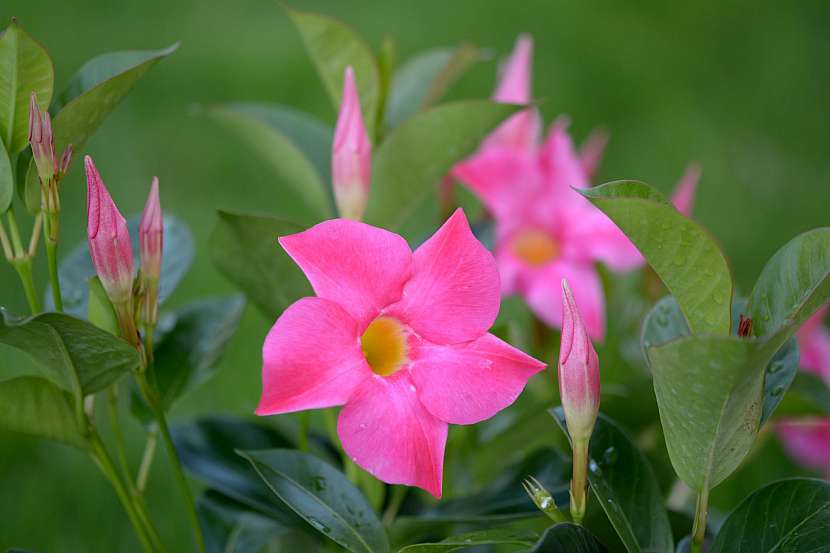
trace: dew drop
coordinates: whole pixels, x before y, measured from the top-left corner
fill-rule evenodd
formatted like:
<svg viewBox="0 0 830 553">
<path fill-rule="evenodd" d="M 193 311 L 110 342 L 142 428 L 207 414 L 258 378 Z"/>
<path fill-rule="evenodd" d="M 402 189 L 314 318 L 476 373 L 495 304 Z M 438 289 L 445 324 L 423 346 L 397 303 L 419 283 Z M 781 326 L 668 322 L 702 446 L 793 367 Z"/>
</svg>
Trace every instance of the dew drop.
<svg viewBox="0 0 830 553">
<path fill-rule="evenodd" d="M 778 372 L 782 369 L 784 368 L 784 363 L 781 361 L 776 361 L 772 363 L 771 363 L 769 367 L 768 368 L 768 373 L 770 374 L 774 374 Z"/>
<path fill-rule="evenodd" d="M 603 463 L 607 466 L 611 466 L 615 464 L 618 458 L 618 452 L 613 446 L 608 448 L 604 451 L 603 458 Z"/>
<path fill-rule="evenodd" d="M 784 386 L 780 385 L 778 385 L 771 391 L 771 395 L 774 397 L 780 396 L 784 391 Z"/>
</svg>

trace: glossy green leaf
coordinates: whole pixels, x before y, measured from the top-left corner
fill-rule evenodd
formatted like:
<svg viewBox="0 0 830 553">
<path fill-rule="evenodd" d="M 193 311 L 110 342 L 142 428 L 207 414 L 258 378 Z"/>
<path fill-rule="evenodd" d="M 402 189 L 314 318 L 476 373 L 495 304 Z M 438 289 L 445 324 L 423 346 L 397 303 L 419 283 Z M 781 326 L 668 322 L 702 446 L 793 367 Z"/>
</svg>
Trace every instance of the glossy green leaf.
<svg viewBox="0 0 830 553">
<path fill-rule="evenodd" d="M 195 254 L 193 237 L 186 225 L 175 217 L 167 215 L 164 218 L 164 235 L 161 273 L 159 287 L 159 301 L 163 303 L 172 293 L 184 277 L 192 263 Z M 88 311 L 89 279 L 97 274 L 89 254 L 88 243 L 84 241 L 76 246 L 59 264 L 59 276 L 65 312 L 81 317 L 86 317 Z M 140 217 L 132 217 L 128 223 L 134 257 L 135 268 L 140 266 L 138 225 Z M 43 298 L 47 309 L 54 308 L 50 293 Z"/>
<path fill-rule="evenodd" d="M 113 306 L 99 278 L 96 276 L 89 279 L 89 295 L 87 315 L 87 320 L 95 326 L 116 336 L 120 335 L 120 330 L 117 316 Z"/>
<path fill-rule="evenodd" d="M 268 164 L 275 177 L 275 194 L 291 194 L 301 200 L 295 203 L 303 209 L 292 209 L 292 214 L 299 222 L 312 224 L 331 217 L 333 212 L 332 201 L 328 192 L 331 180 L 331 143 L 334 130 L 308 114 L 284 106 L 263 104 L 232 104 L 210 108 L 207 113 L 222 123 L 235 133 Z"/>
<path fill-rule="evenodd" d="M 378 149 L 375 155 L 371 188 L 365 218 L 367 223 L 383 227 L 401 234 L 409 240 L 423 240 L 436 229 L 439 210 L 437 187 L 439 182 L 452 166 L 475 151 L 482 139 L 502 121 L 517 111 L 519 106 L 480 100 L 471 100 L 444 104 L 415 115 L 391 132 Z"/>
<path fill-rule="evenodd" d="M 81 434 L 75 414 L 72 396 L 45 379 L 29 376 L 0 381 L 0 427 L 42 438 L 59 441 L 80 448 L 86 448 L 86 442 Z"/>
<path fill-rule="evenodd" d="M 406 62 L 395 72 L 386 108 L 386 127 L 393 128 L 412 115 L 436 102 L 459 76 L 473 64 L 482 59 L 482 52 L 477 48 L 468 44 L 463 44 L 456 48 L 434 48 L 418 54 Z"/>
<path fill-rule="evenodd" d="M 30 94 L 36 91 L 38 104 L 41 110 L 47 110 L 52 97 L 54 82 L 54 69 L 52 61 L 45 49 L 28 34 L 22 28 L 13 18 L 11 23 L 0 35 L 0 138 L 11 158 L 23 150 L 28 142 L 28 134 Z"/>
<path fill-rule="evenodd" d="M 287 8 L 287 13 L 298 30 L 336 110 L 339 109 L 343 85 L 345 68 L 350 65 L 353 67 L 358 93 L 367 130 L 372 137 L 380 96 L 380 83 L 377 63 L 373 54 L 366 43 L 351 27 L 340 21 L 321 15 Z"/>
<path fill-rule="evenodd" d="M 589 485 L 594 495 L 629 553 L 649 552 L 654 553 L 672 553 L 673 541 L 671 528 L 661 492 L 650 464 L 631 439 L 617 424 L 604 415 L 600 413 L 591 437 L 589 447 Z M 550 411 L 563 433 L 568 435 L 564 412 L 560 406 Z"/>
<path fill-rule="evenodd" d="M 727 335 L 730 331 L 732 291 L 732 279 L 729 267 L 722 251 L 706 231 L 695 222 L 683 216 L 654 189 L 645 184 L 631 181 L 618 181 L 578 191 L 605 213 L 635 244 L 678 302 L 693 333 Z"/>
<path fill-rule="evenodd" d="M 784 340 L 814 312 L 830 298 L 830 228 L 819 228 L 799 235 L 776 252 L 763 269 L 751 293 L 748 310 L 753 319 L 755 336 L 767 336 L 781 332 Z"/>
<path fill-rule="evenodd" d="M 31 367 L 37 367 L 30 376 L 46 378 L 58 387 L 78 398 L 105 389 L 125 373 L 137 369 L 141 362 L 138 352 L 126 342 L 87 322 L 65 314 L 47 313 L 24 319 L 12 319 L 4 312 L 0 324 L 0 342 L 25 352 L 36 361 Z M 0 379 L 6 371 L 14 371 L 15 367 L 1 367 Z"/>
<path fill-rule="evenodd" d="M 353 553 L 386 553 L 389 547 L 384 527 L 359 490 L 340 472 L 324 461 L 309 454 L 287 449 L 256 450 L 239 453 L 248 459 L 272 492 L 317 530 Z"/>
<path fill-rule="evenodd" d="M 210 237 L 210 251 L 213 262 L 225 276 L 241 289 L 266 318 L 273 320 L 286 308 L 299 298 L 313 294 L 305 276 L 277 242 L 278 237 L 299 232 L 303 229 L 295 224 L 279 220 L 269 216 L 246 215 L 222 211 L 218 211 L 219 219 Z"/>
<path fill-rule="evenodd" d="M 606 547 L 588 530 L 582 526 L 571 523 L 559 523 L 547 529 L 539 540 L 527 553 L 608 553 Z"/>
<path fill-rule="evenodd" d="M 398 553 L 448 553 L 474 547 L 489 546 L 517 546 L 530 547 L 534 545 L 539 536 L 534 532 L 527 530 L 519 530 L 508 528 L 500 529 L 496 528 L 488 530 L 467 533 L 447 538 L 438 542 L 409 545 L 400 549 Z"/>
<path fill-rule="evenodd" d="M 8 210 L 12 203 L 15 187 L 14 177 L 9 157 L 4 146 L 0 143 L 0 216 Z"/>
<path fill-rule="evenodd" d="M 775 482 L 753 493 L 732 512 L 721 527 L 709 553 L 822 553 L 830 551 L 830 482 L 813 479 L 798 478 Z"/>
<path fill-rule="evenodd" d="M 168 410 L 177 399 L 210 377 L 216 371 L 216 365 L 237 328 L 245 306 L 244 296 L 231 296 L 197 301 L 186 306 L 173 315 L 172 327 L 164 333 L 162 339 L 155 345 L 153 370 L 162 408 Z M 133 397 L 133 412 L 146 422 L 150 422 L 153 416 L 140 400 Z"/>
</svg>

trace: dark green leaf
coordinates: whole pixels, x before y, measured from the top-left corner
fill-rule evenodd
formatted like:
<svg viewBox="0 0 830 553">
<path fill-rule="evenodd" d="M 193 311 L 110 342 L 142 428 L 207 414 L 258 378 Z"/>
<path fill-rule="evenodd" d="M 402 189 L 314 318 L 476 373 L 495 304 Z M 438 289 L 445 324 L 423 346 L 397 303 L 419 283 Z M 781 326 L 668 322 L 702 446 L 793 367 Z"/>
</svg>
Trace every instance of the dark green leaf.
<svg viewBox="0 0 830 553">
<path fill-rule="evenodd" d="M 364 497 L 344 475 L 325 462 L 309 454 L 287 449 L 271 449 L 273 450 L 246 451 L 239 453 L 249 460 L 273 493 L 316 529 L 345 548 L 355 553 L 384 553 L 390 550 L 384 528 Z"/>
<path fill-rule="evenodd" d="M 79 429 L 72 396 L 45 379 L 34 377 L 22 377 L 0 382 L 0 427 L 10 430 L 52 440 L 60 441 L 79 448 L 86 448 L 86 442 Z"/>
<path fill-rule="evenodd" d="M 4 146 L 0 143 L 0 215 L 4 214 L 9 208 L 12 202 L 15 188 L 14 177 L 9 157 Z"/>
<path fill-rule="evenodd" d="M 428 50 L 417 55 L 406 62 L 396 72 L 393 79 L 386 109 L 386 127 L 391 128 L 398 126 L 401 122 L 440 99 L 448 87 L 472 64 L 482 59 L 481 51 L 468 43 L 455 48 L 439 48 Z"/>
<path fill-rule="evenodd" d="M 803 416 L 830 415 L 830 389 L 822 378 L 817 375 L 801 371 L 797 374 L 788 392 L 781 403 L 779 410 L 780 416 Z"/>
<path fill-rule="evenodd" d="M 370 49 L 363 40 L 352 28 L 340 21 L 317 14 L 290 9 L 286 11 L 298 30 L 335 108 L 339 109 L 343 85 L 345 67 L 351 65 L 353 68 L 359 97 L 366 126 L 370 136 L 374 135 L 373 131 L 380 98 L 380 87 L 377 63 Z"/>
<path fill-rule="evenodd" d="M 284 106 L 263 104 L 234 104 L 226 106 L 219 106 L 209 109 L 208 113 L 236 133 L 269 165 L 275 177 L 275 193 L 281 195 L 286 193 L 299 197 L 297 204 L 303 208 L 292 210 L 292 215 L 299 217 L 299 222 L 312 224 L 331 217 L 333 212 L 332 201 L 328 192 L 331 180 L 331 143 L 334 130 L 308 114 Z"/>
<path fill-rule="evenodd" d="M 673 547 L 672 531 L 659 487 L 650 464 L 631 439 L 618 425 L 600 413 L 590 440 L 589 451 L 589 483 L 592 491 L 629 553 L 649 552 L 656 553 L 672 553 Z M 568 436 L 563 408 L 559 407 L 549 411 L 564 433 Z"/>
<path fill-rule="evenodd" d="M 165 216 L 161 274 L 159 288 L 159 301 L 164 302 L 173 292 L 187 272 L 194 258 L 194 243 L 192 235 L 185 224 L 174 216 Z M 65 311 L 79 317 L 86 317 L 88 310 L 89 279 L 97 274 L 90 256 L 87 242 L 83 242 L 74 248 L 59 264 L 59 276 Z M 135 266 L 140 266 L 138 228 L 140 217 L 132 217 L 128 223 L 133 249 Z M 50 293 L 43 298 L 48 309 L 52 308 L 53 304 Z"/>
<path fill-rule="evenodd" d="M 277 237 L 299 232 L 304 229 L 296 225 L 267 216 L 244 215 L 219 210 L 219 220 L 210 237 L 210 252 L 214 263 L 225 276 L 240 288 L 269 320 L 276 318 L 282 311 L 299 298 L 313 294 L 305 276 L 277 242 Z"/>
<path fill-rule="evenodd" d="M 607 550 L 591 532 L 583 527 L 572 523 L 560 523 L 548 528 L 537 543 L 528 553 L 607 553 Z"/>
<path fill-rule="evenodd" d="M 0 342 L 25 352 L 37 362 L 35 372 L 31 376 L 46 378 L 63 390 L 80 397 L 105 389 L 125 373 L 137 369 L 141 363 L 139 354 L 130 344 L 87 322 L 68 315 L 57 313 L 46 313 L 25 319 L 13 320 L 4 312 L 0 324 Z M 15 371 L 14 367 L 2 367 L 2 371 Z"/>
<path fill-rule="evenodd" d="M 710 553 L 827 553 L 830 549 L 830 483 L 819 480 L 798 478 L 780 481 L 767 486 L 750 495 L 725 521 L 715 539 Z"/>
<path fill-rule="evenodd" d="M 54 82 L 54 70 L 52 61 L 45 49 L 18 25 L 13 19 L 8 27 L 0 35 L 0 138 L 11 158 L 23 150 L 28 142 L 29 107 L 31 93 L 36 91 L 38 104 L 41 110 L 47 110 L 52 97 Z"/>
<path fill-rule="evenodd" d="M 154 371 L 162 408 L 168 410 L 178 398 L 211 376 L 214 372 L 218 361 L 237 327 L 245 306 L 244 298 L 238 295 L 199 301 L 188 305 L 175 313 L 171 329 L 164 333 L 163 337 L 154 350 Z M 152 421 L 152 415 L 135 396 L 133 402 L 133 412 L 146 422 Z"/>
<path fill-rule="evenodd" d="M 391 132 L 378 149 L 374 159 L 372 182 L 365 218 L 366 222 L 398 232 L 411 241 L 422 239 L 435 230 L 439 209 L 437 190 L 439 182 L 454 164 L 474 152 L 484 137 L 503 120 L 517 111 L 519 106 L 479 100 L 472 100 L 444 104 L 415 115 Z"/>
<path fill-rule="evenodd" d="M 732 292 L 732 277 L 725 257 L 710 235 L 695 222 L 683 216 L 657 192 L 646 184 L 629 181 L 618 181 L 579 191 L 614 221 L 638 248 L 678 302 L 693 333 L 728 334 L 730 329 Z"/>
<path fill-rule="evenodd" d="M 516 530 L 508 528 L 500 529 L 499 528 L 467 533 L 447 538 L 439 542 L 409 545 L 400 549 L 398 553 L 448 553 L 474 547 L 490 545 L 510 545 L 530 547 L 538 540 L 538 534 L 528 530 Z"/>
</svg>

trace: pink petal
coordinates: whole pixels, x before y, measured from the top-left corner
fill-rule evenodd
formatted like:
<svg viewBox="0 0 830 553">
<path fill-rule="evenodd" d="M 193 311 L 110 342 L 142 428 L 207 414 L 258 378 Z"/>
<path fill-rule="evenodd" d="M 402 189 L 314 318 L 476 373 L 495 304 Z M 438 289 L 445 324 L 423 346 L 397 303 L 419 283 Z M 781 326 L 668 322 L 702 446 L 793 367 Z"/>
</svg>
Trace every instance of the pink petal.
<svg viewBox="0 0 830 553">
<path fill-rule="evenodd" d="M 533 40 L 529 34 L 523 34 L 518 37 L 513 51 L 502 68 L 498 86 L 493 95 L 493 100 L 503 103 L 527 104 L 531 101 Z"/>
<path fill-rule="evenodd" d="M 595 129 L 589 136 L 582 145 L 579 152 L 580 162 L 585 173 L 589 180 L 594 176 L 600 164 L 605 149 L 609 140 L 609 134 L 607 130 L 603 129 Z"/>
<path fill-rule="evenodd" d="M 590 184 L 587 175 L 579 158 L 574 149 L 572 141 L 567 131 L 569 121 L 561 116 L 552 126 L 548 136 L 540 152 L 540 160 L 545 171 L 548 183 L 556 190 L 563 193 L 571 188 L 587 188 Z M 579 198 L 578 194 L 565 197 Z"/>
<path fill-rule="evenodd" d="M 412 254 L 405 240 L 397 234 L 359 222 L 342 219 L 335 219 L 323 222 L 303 232 L 279 238 L 280 244 L 306 274 L 317 296 L 334 301 L 346 310 L 357 322 L 361 332 L 383 308 L 401 298 L 403 287 L 410 275 Z"/>
<path fill-rule="evenodd" d="M 580 308 L 583 322 L 593 340 L 602 341 L 604 337 L 604 296 L 601 282 L 597 273 L 591 264 L 576 263 L 565 259 L 560 259 L 549 264 L 533 276 L 525 295 L 527 303 L 538 317 L 552 327 L 562 328 L 561 280 L 566 279 Z"/>
<path fill-rule="evenodd" d="M 483 142 L 481 149 L 485 150 L 492 147 L 502 147 L 522 153 L 534 153 L 540 140 L 542 123 L 540 114 L 536 108 L 529 108 L 513 115 L 497 127 Z"/>
<path fill-rule="evenodd" d="M 805 421 L 787 420 L 780 422 L 777 426 L 777 430 L 785 448 L 793 458 L 806 467 L 818 470 L 830 478 L 830 419 L 811 419 Z"/>
<path fill-rule="evenodd" d="M 417 486 L 440 498 L 442 491 L 443 461 L 448 425 L 431 415 L 418 400 L 416 390 L 406 370 L 402 370 L 388 377 L 373 376 L 365 381 L 355 392 L 341 411 L 338 421 L 338 433 L 344 449 L 354 462 L 384 482 Z"/>
<path fill-rule="evenodd" d="M 614 271 L 624 272 L 643 265 L 644 259 L 637 248 L 621 230 L 602 212 L 589 204 L 585 203 L 581 205 L 571 204 L 562 214 L 568 220 L 564 227 L 567 237 L 563 242 L 564 252 L 567 257 L 591 262 L 596 261 L 601 261 Z"/>
<path fill-rule="evenodd" d="M 522 290 L 522 283 L 526 278 L 526 274 L 533 271 L 526 262 L 519 259 L 513 254 L 508 245 L 499 244 L 494 253 L 498 267 L 500 276 L 502 295 L 504 296 L 514 294 Z"/>
<path fill-rule="evenodd" d="M 830 304 L 819 309 L 799 330 L 797 335 L 800 351 L 800 363 L 802 368 L 823 377 L 830 386 L 830 330 L 824 327 L 823 321 L 830 306 Z"/>
<path fill-rule="evenodd" d="M 336 303 L 323 298 L 302 298 L 287 308 L 275 323 L 266 338 L 263 347 L 263 390 L 261 399 L 256 411 L 257 415 L 270 415 L 344 404 L 358 385 L 372 375 L 360 347 L 358 325 L 352 317 Z"/>
<path fill-rule="evenodd" d="M 672 198 L 672 201 L 678 211 L 687 217 L 691 216 L 694 205 L 695 195 L 701 172 L 699 165 L 694 163 L 689 165 L 681 179 L 678 183 Z"/>
<path fill-rule="evenodd" d="M 388 313 L 404 321 L 421 336 L 432 342 L 447 344 L 473 340 L 481 336 L 492 326 L 499 311 L 500 285 L 497 267 L 492 255 L 472 234 L 463 210 L 457 209 L 442 227 L 416 250 L 413 256 L 412 276 L 405 286 L 402 300 L 389 308 Z"/>
<path fill-rule="evenodd" d="M 544 369 L 546 365 L 527 355 L 489 333 L 472 342 L 448 346 L 435 345 L 425 341 L 417 343 L 410 342 L 411 375 L 418 391 L 418 396 L 424 405 L 435 417 L 452 424 L 473 424 L 489 418 L 515 401 L 531 376 Z"/>
</svg>

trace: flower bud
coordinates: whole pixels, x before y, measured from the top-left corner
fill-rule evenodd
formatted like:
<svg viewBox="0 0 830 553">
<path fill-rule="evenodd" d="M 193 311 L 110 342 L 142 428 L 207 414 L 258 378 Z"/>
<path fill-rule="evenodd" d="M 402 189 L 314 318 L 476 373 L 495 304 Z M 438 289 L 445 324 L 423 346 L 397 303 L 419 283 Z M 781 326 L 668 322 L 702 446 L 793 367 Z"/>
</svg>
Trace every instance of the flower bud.
<svg viewBox="0 0 830 553">
<path fill-rule="evenodd" d="M 701 173 L 700 165 L 692 162 L 687 168 L 677 185 L 673 194 L 672 201 L 677 210 L 686 217 L 690 217 L 694 206 L 695 196 L 697 187 Z"/>
<path fill-rule="evenodd" d="M 71 144 L 65 148 L 62 154 L 59 166 L 59 173 L 64 176 L 68 171 L 71 162 L 73 151 L 73 147 Z"/>
<path fill-rule="evenodd" d="M 88 196 L 88 239 L 91 258 L 104 288 L 117 310 L 122 306 L 131 304 L 133 281 L 133 254 L 127 224 L 113 201 L 98 172 L 91 158 L 86 155 L 85 162 Z"/>
<path fill-rule="evenodd" d="M 158 285 L 161 269 L 163 238 L 163 221 L 159 198 L 158 183 L 158 178 L 154 177 L 152 182 L 151 189 L 146 202 L 139 227 L 141 270 L 142 302 L 142 321 L 147 325 L 154 326 L 157 320 L 158 300 Z"/>
<path fill-rule="evenodd" d="M 533 476 L 530 476 L 521 483 L 526 492 L 538 509 L 544 513 L 552 520 L 556 523 L 568 521 L 558 508 L 553 497 L 547 489 Z"/>
<path fill-rule="evenodd" d="M 57 166 L 55 158 L 54 141 L 51 124 L 51 118 L 48 111 L 42 113 L 37 103 L 36 93 L 32 91 L 30 98 L 29 127 L 29 141 L 31 145 L 33 156 L 39 176 L 42 182 L 46 183 L 57 173 Z"/>
<path fill-rule="evenodd" d="M 332 174 L 334 193 L 338 210 L 343 217 L 358 220 L 362 218 L 368 196 L 371 179 L 371 143 L 365 127 L 352 68 L 346 67 L 341 105 L 334 136 L 332 155 Z"/>
</svg>

